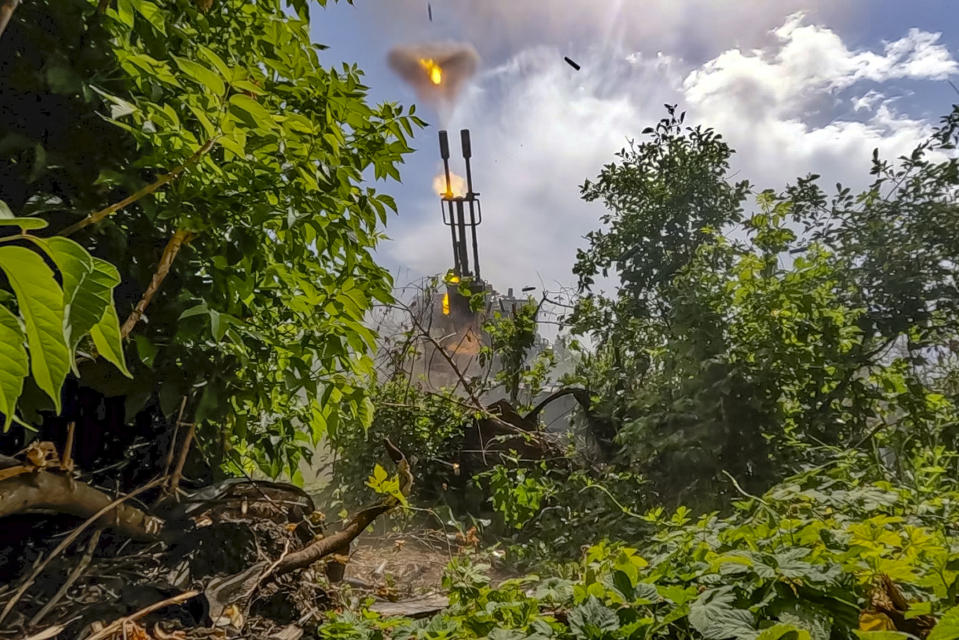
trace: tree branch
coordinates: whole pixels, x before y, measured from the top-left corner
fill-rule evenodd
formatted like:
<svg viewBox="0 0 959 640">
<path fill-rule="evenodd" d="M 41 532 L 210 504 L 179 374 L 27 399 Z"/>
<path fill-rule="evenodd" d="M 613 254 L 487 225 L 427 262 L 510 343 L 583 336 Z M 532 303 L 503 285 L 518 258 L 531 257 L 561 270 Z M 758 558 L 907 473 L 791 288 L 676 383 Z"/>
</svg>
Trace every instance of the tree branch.
<svg viewBox="0 0 959 640">
<path fill-rule="evenodd" d="M 149 285 L 135 308 L 127 318 L 121 329 L 121 337 L 127 338 L 144 313 L 169 271 L 173 261 L 184 243 L 189 242 L 195 234 L 182 229 L 176 231 L 170 239 L 165 247 L 158 266 Z"/>
<path fill-rule="evenodd" d="M 150 184 L 145 186 L 128 197 L 101 210 L 91 214 L 74 224 L 61 231 L 58 235 L 68 236 L 92 224 L 98 223 L 105 218 L 146 196 L 151 194 L 178 177 L 183 171 L 197 163 L 205 154 L 211 150 L 216 141 L 216 137 L 210 139 L 205 143 L 188 159 L 180 165 Z"/>
<path fill-rule="evenodd" d="M 11 18 L 19 3 L 19 0 L 0 0 L 0 36 L 1 38 Z"/>
</svg>

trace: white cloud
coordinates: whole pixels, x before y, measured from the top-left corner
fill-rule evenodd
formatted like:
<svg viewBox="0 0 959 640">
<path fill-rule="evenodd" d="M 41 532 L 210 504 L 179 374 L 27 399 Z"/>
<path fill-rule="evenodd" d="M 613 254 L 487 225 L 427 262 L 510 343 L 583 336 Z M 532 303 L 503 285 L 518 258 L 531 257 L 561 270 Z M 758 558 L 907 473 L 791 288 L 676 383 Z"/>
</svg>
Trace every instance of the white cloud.
<svg viewBox="0 0 959 640">
<path fill-rule="evenodd" d="M 853 105 L 854 111 L 858 112 L 863 110 L 868 111 L 872 111 L 878 103 L 884 102 L 885 97 L 883 94 L 875 90 L 871 89 L 866 94 L 850 99 Z"/>
<path fill-rule="evenodd" d="M 959 71 L 959 64 L 939 42 L 940 35 L 911 29 L 906 37 L 887 44 L 882 55 L 867 50 L 851 51 L 834 31 L 820 26 L 803 24 L 804 14 L 798 13 L 789 17 L 784 25 L 774 31 L 778 44 L 772 51 L 755 50 L 745 53 L 737 49 L 726 51 L 688 75 L 684 82 L 686 97 L 692 102 L 705 108 L 726 105 L 729 101 L 752 112 L 757 110 L 768 118 L 792 114 L 802 114 L 809 105 L 810 99 L 821 97 L 822 93 L 845 89 L 863 80 L 879 83 L 902 78 L 933 80 L 941 80 Z"/>
<path fill-rule="evenodd" d="M 848 47 L 833 29 L 806 23 L 798 13 L 782 21 L 768 34 L 772 45 L 748 50 L 731 48 L 694 67 L 673 50 L 654 55 L 598 47 L 572 52 L 552 46 L 529 47 L 481 76 L 460 107 L 449 129 L 469 126 L 473 133 L 475 187 L 482 193 L 485 220 L 480 230 L 480 255 L 484 276 L 500 288 L 574 282 L 570 269 L 584 234 L 598 226 L 602 207 L 580 200 L 578 185 L 596 174 L 630 138 L 663 116 L 663 103 L 677 103 L 688 111 L 687 122 L 715 127 L 737 151 L 734 163 L 738 179 L 747 178 L 758 187 L 780 188 L 788 181 L 811 172 L 823 174 L 825 184 L 865 185 L 872 148 L 878 147 L 887 158 L 903 154 L 929 133 L 932 123 L 895 111 L 886 97 L 898 90 L 886 84 L 897 79 L 937 80 L 959 71 L 959 66 L 935 34 L 912 29 L 902 38 L 872 50 Z M 394 230 L 390 250 L 395 260 L 423 273 L 443 272 L 449 264 L 448 237 L 435 202 L 424 200 L 418 206 L 437 213 L 417 224 Z M 835 118 L 838 92 L 859 90 L 852 101 L 857 120 Z M 562 55 L 570 55 L 582 65 L 580 73 L 563 64 Z"/>
<path fill-rule="evenodd" d="M 939 35 L 911 29 L 906 37 L 885 45 L 883 54 L 848 48 L 834 31 L 821 26 L 804 24 L 802 14 L 795 14 L 773 33 L 778 41 L 774 48 L 744 53 L 738 50 L 727 51 L 689 73 L 683 83 L 684 97 L 695 117 L 720 130 L 737 151 L 736 163 L 746 177 L 763 186 L 775 186 L 798 175 L 815 172 L 830 180 L 862 186 L 868 178 L 864 170 L 872 149 L 878 147 L 883 154 L 898 157 L 931 131 L 928 123 L 897 113 L 877 90 L 870 90 L 855 104 L 856 110 L 881 104 L 865 121 L 832 119 L 823 124 L 814 122 L 827 98 L 864 80 L 882 84 L 894 79 L 935 80 L 959 70 L 959 65 L 938 42 Z"/>
</svg>

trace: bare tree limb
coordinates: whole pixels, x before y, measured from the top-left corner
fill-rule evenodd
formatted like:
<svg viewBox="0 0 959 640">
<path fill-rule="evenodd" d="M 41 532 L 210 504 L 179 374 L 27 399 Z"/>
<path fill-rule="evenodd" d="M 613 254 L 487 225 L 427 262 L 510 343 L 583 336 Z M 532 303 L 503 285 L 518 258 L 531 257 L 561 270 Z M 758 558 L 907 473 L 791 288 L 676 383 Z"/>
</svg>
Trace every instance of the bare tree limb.
<svg viewBox="0 0 959 640">
<path fill-rule="evenodd" d="M 393 496 L 388 496 L 378 504 L 362 510 L 352 517 L 344 528 L 334 534 L 316 541 L 306 547 L 283 558 L 274 568 L 273 575 L 279 575 L 309 566 L 326 556 L 348 548 L 350 543 L 372 523 L 378 516 L 391 510 L 399 504 L 399 500 Z M 384 443 L 391 457 L 396 464 L 400 477 L 400 490 L 403 496 L 409 495 L 413 483 L 413 479 L 406 457 L 391 443 L 387 439 Z"/>
</svg>

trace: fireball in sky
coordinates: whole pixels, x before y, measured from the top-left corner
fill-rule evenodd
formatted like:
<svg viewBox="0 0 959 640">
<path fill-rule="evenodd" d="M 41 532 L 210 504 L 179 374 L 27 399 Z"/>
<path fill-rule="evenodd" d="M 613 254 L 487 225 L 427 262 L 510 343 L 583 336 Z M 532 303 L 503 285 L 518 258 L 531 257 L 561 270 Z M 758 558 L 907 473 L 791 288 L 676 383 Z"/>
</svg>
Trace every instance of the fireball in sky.
<svg viewBox="0 0 959 640">
<path fill-rule="evenodd" d="M 472 45 L 453 43 L 430 43 L 396 47 L 389 53 L 388 61 L 392 69 L 415 90 L 420 100 L 432 103 L 437 106 L 444 104 L 448 105 L 453 103 L 467 80 L 475 73 L 479 62 L 479 57 Z"/>
</svg>

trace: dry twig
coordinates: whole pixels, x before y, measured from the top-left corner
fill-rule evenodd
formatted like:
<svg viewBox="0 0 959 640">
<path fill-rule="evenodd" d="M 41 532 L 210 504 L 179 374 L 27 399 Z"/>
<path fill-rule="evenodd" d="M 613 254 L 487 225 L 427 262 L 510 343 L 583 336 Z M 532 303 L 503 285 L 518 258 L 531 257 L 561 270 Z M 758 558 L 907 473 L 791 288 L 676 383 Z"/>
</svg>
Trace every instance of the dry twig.
<svg viewBox="0 0 959 640">
<path fill-rule="evenodd" d="M 80 561 L 72 571 L 64 583 L 49 602 L 30 620 L 29 626 L 36 626 L 51 611 L 66 594 L 69 589 L 84 572 L 87 568 L 92 560 L 93 554 L 102 533 L 103 528 L 96 529 L 90 539 L 86 550 Z"/>
<path fill-rule="evenodd" d="M 149 285 L 135 308 L 126 319 L 121 329 L 121 336 L 125 339 L 142 317 L 157 291 L 168 274 L 173 262 L 180 250 L 183 244 L 187 243 L 193 238 L 194 233 L 180 229 L 173 234 L 163 250 L 157 269 L 153 276 Z"/>
<path fill-rule="evenodd" d="M 99 631 L 87 638 L 87 640 L 103 640 L 112 636 L 118 632 L 124 632 L 126 625 L 131 623 L 153 612 L 168 606 L 179 604 L 199 595 L 199 592 L 194 590 L 185 592 L 150 605 L 130 615 L 116 620 Z"/>
</svg>

